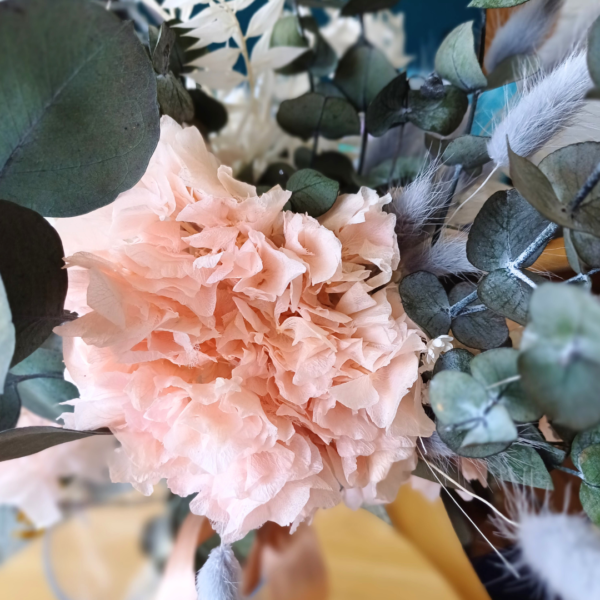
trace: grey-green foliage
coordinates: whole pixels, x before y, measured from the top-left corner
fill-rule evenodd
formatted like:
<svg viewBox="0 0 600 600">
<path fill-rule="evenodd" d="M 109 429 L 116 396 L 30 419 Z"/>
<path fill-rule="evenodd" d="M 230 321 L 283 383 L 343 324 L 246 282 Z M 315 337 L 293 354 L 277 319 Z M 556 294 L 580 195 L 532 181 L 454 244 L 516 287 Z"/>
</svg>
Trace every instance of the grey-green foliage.
<svg viewBox="0 0 600 600">
<path fill-rule="evenodd" d="M 8 376 L 4 394 L 13 397 L 18 397 L 23 406 L 33 413 L 52 421 L 64 413 L 73 411 L 73 407 L 68 405 L 62 405 L 63 402 L 77 398 L 79 394 L 77 388 L 72 384 L 64 380 L 63 375 L 65 367 L 63 362 L 62 339 L 55 334 L 51 334 L 47 341 L 31 355 L 19 364 L 12 368 Z"/>
<path fill-rule="evenodd" d="M 508 8 L 517 6 L 523 4 L 530 0 L 472 0 L 468 6 L 475 8 L 483 8 L 487 9 L 489 8 L 493 9 L 500 8 Z"/>
<path fill-rule="evenodd" d="M 531 303 L 531 320 L 523 335 L 519 365 L 523 386 L 529 396 L 550 419 L 577 431 L 581 431 L 600 422 L 600 396 L 598 392 L 598 383 L 600 376 L 600 304 L 590 293 L 576 286 L 557 284 L 545 284 L 534 291 Z"/>
<path fill-rule="evenodd" d="M 445 149 L 443 155 L 444 163 L 450 166 L 461 165 L 468 170 L 482 166 L 491 160 L 487 152 L 487 143 L 490 138 L 470 135 L 465 135 L 452 140 Z"/>
<path fill-rule="evenodd" d="M 487 459 L 488 470 L 491 477 L 524 486 L 550 490 L 554 489 L 552 479 L 539 453 L 532 446 L 517 444 L 513 444 L 509 449 Z"/>
<path fill-rule="evenodd" d="M 50 447 L 96 435 L 110 435 L 109 430 L 83 431 L 78 431 L 49 426 L 37 426 L 33 427 L 22 427 L 0 432 L 0 462 L 34 454 Z"/>
<path fill-rule="evenodd" d="M 421 129 L 444 136 L 449 135 L 459 127 L 468 109 L 469 103 L 467 93 L 454 86 L 442 86 L 440 93 L 431 93 L 428 89 L 410 90 L 408 102 L 409 107 L 408 116 L 409 121 Z"/>
<path fill-rule="evenodd" d="M 597 427 L 578 434 L 574 439 L 571 449 L 571 457 L 574 465 L 580 471 L 583 481 L 580 488 L 579 496 L 583 507 L 586 512 L 595 525 L 600 525 L 600 428 Z"/>
<path fill-rule="evenodd" d="M 10 202 L 0 200 L 0 239 L 2 243 L 0 254 L 0 275 L 3 281 L 11 311 L 16 334 L 16 345 L 12 361 L 13 365 L 19 363 L 39 347 L 48 337 L 55 326 L 59 325 L 65 320 L 64 307 L 68 282 L 63 260 L 64 252 L 61 240 L 55 229 L 40 215 L 32 210 Z"/>
<path fill-rule="evenodd" d="M 290 47 L 306 48 L 308 51 L 301 55 L 289 64 L 277 71 L 285 75 L 292 75 L 305 72 L 308 68 L 313 59 L 309 46 L 309 42 L 303 34 L 301 24 L 299 18 L 294 15 L 290 15 L 281 18 L 277 21 L 273 29 L 270 42 L 270 47 L 286 46 Z"/>
<path fill-rule="evenodd" d="M 310 216 L 316 218 L 327 212 L 333 205 L 337 197 L 339 189 L 339 185 L 337 181 L 331 180 L 320 173 L 312 169 L 303 169 L 294 173 L 289 179 L 287 183 L 287 189 L 293 193 L 290 200 L 291 210 L 300 213 L 306 213 Z"/>
<path fill-rule="evenodd" d="M 374 136 L 379 137 L 383 135 L 393 127 L 407 122 L 407 109 L 405 105 L 410 88 L 406 73 L 402 73 L 384 87 L 374 99 L 369 106 L 366 115 L 366 126 L 370 134 Z"/>
<path fill-rule="evenodd" d="M 482 71 L 475 49 L 475 41 L 473 31 L 473 20 L 458 26 L 445 38 L 438 50 L 435 59 L 435 70 L 440 76 L 449 81 L 455 86 L 468 93 L 485 88 L 488 82 Z"/>
<path fill-rule="evenodd" d="M 318 24 L 314 18 L 310 16 L 304 16 L 300 21 L 303 28 L 313 34 L 314 38 L 314 47 L 307 54 L 310 59 L 308 70 L 314 77 L 325 77 L 334 72 L 338 64 L 338 57 L 335 51 L 329 44 L 321 34 Z"/>
<path fill-rule="evenodd" d="M 596 86 L 600 87 L 600 18 L 598 18 L 591 28 L 590 30 L 588 42 L 588 65 L 591 76 Z"/>
<path fill-rule="evenodd" d="M 306 140 L 317 134 L 329 139 L 337 139 L 350 135 L 358 135 L 360 131 L 360 119 L 354 107 L 344 98 L 330 97 L 314 92 L 309 92 L 297 98 L 283 101 L 280 105 L 277 115 L 277 120 L 282 129 L 288 133 Z"/>
<path fill-rule="evenodd" d="M 115 15 L 95 3 L 81 0 L 7 0 L 0 4 L 0 106 L 0 197 L 34 209 L 46 216 L 64 217 L 82 214 L 110 203 L 119 193 L 134 186 L 145 171 L 159 138 L 159 118 L 154 71 L 146 52 L 134 33 L 132 24 L 120 21 Z"/>
<path fill-rule="evenodd" d="M 470 374 L 470 363 L 474 356 L 472 353 L 465 349 L 459 348 L 453 348 L 439 357 L 436 363 L 433 371 L 433 375 L 445 370 L 451 370 L 458 371 Z"/>
<path fill-rule="evenodd" d="M 157 76 L 157 95 L 160 108 L 162 113 L 169 116 L 179 123 L 190 122 L 194 117 L 195 112 L 194 103 L 190 94 L 185 88 L 180 79 L 171 72 L 166 74 Z"/>
<path fill-rule="evenodd" d="M 378 49 L 364 42 L 360 42 L 350 48 L 341 59 L 335 74 L 334 82 L 344 93 L 358 111 L 365 111 L 381 90 L 397 76 L 397 71 L 389 62 L 385 55 Z"/>
<path fill-rule="evenodd" d="M 0 389 L 3 389 L 5 378 L 11 364 L 15 348 L 16 342 L 15 328 L 12 319 L 12 315 L 4 284 L 0 275 Z"/>
</svg>

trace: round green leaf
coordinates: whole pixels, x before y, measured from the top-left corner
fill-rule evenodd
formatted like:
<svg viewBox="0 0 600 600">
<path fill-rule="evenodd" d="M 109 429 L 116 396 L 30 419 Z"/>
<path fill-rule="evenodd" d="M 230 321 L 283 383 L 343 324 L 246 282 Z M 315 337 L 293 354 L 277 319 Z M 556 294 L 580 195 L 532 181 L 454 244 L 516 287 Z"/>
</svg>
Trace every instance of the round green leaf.
<svg viewBox="0 0 600 600">
<path fill-rule="evenodd" d="M 563 228 L 563 237 L 565 245 L 565 250 L 570 267 L 577 273 L 581 274 L 584 266 L 581 261 L 578 254 L 573 242 L 573 232 L 567 228 Z"/>
<path fill-rule="evenodd" d="M 409 317 L 432 338 L 447 334 L 450 328 L 451 321 L 449 300 L 446 292 L 436 276 L 423 270 L 406 276 L 402 281 L 399 288 L 404 308 Z"/>
<path fill-rule="evenodd" d="M 277 114 L 277 120 L 280 126 L 288 133 L 306 140 L 318 133 L 327 139 L 338 139 L 350 135 L 358 135 L 360 131 L 360 120 L 358 114 L 351 104 L 343 98 L 327 97 L 318 93 L 309 92 L 298 98 L 282 101 Z"/>
<path fill-rule="evenodd" d="M 302 31 L 298 17 L 293 15 L 280 18 L 276 23 L 273 29 L 270 42 L 270 47 L 275 47 L 282 46 L 289 47 L 308 48 L 306 52 L 284 67 L 276 71 L 284 75 L 295 75 L 307 71 L 314 60 L 314 55 L 313 51 L 309 49 L 309 41 L 302 35 Z"/>
<path fill-rule="evenodd" d="M 334 72 L 338 64 L 338 58 L 336 52 L 329 44 L 321 34 L 317 21 L 311 16 L 306 16 L 301 18 L 302 25 L 306 31 L 310 31 L 315 37 L 314 48 L 312 52 L 313 58 L 309 68 L 310 73 L 316 77 L 325 77 Z"/>
<path fill-rule="evenodd" d="M 596 486 L 600 486 L 600 443 L 586 447 L 581 453 L 579 457 L 579 466 L 585 478 L 586 483 Z"/>
<path fill-rule="evenodd" d="M 0 3 L 0 38 L 4 46 L 0 56 L 0 99 L 0 197 L 34 209 L 46 216 L 67 217 L 85 213 L 110 203 L 121 193 L 137 183 L 145 171 L 159 138 L 159 119 L 154 71 L 145 50 L 136 37 L 131 23 L 121 21 L 103 7 L 84 0 L 7 0 Z"/>
<path fill-rule="evenodd" d="M 508 327 L 504 318 L 490 310 L 484 310 L 480 312 L 475 312 L 454 318 L 451 325 L 452 333 L 459 342 L 471 348 L 486 350 L 499 347 L 506 342 L 509 336 Z M 475 283 L 463 282 L 453 288 L 449 296 L 450 304 L 453 305 L 467 296 L 476 289 Z M 479 300 L 475 300 L 469 307 L 482 304 Z"/>
<path fill-rule="evenodd" d="M 5 286 L 16 334 L 16 347 L 11 364 L 17 364 L 35 350 L 48 338 L 53 328 L 64 321 L 64 303 L 66 296 L 68 282 L 63 260 L 64 254 L 62 243 L 57 233 L 42 216 L 31 210 L 10 202 L 0 200 L 0 239 L 3 243 L 0 255 L 0 274 Z"/>
<path fill-rule="evenodd" d="M 600 427 L 596 427 L 582 432 L 576 435 L 571 446 L 571 458 L 576 468 L 581 470 L 580 457 L 583 451 L 590 446 L 600 444 Z"/>
<path fill-rule="evenodd" d="M 408 120 L 420 128 L 444 136 L 449 135 L 457 129 L 461 124 L 469 106 L 468 98 L 465 92 L 453 86 L 444 86 L 445 94 L 441 97 L 427 95 L 421 90 L 410 90 L 409 95 L 409 107 Z"/>
<path fill-rule="evenodd" d="M 581 485 L 580 490 L 579 497 L 584 510 L 594 525 L 600 526 L 600 488 L 589 486 L 584 481 Z"/>
<path fill-rule="evenodd" d="M 465 135 L 452 140 L 445 150 L 443 155 L 443 159 L 446 164 L 450 166 L 461 165 L 467 169 L 472 169 L 483 165 L 489 162 L 490 158 L 487 151 L 487 144 L 490 138 L 470 135 Z"/>
<path fill-rule="evenodd" d="M 480 300 L 493 311 L 521 325 L 526 325 L 529 308 L 529 303 L 534 289 L 508 269 L 499 269 L 488 274 L 479 282 L 478 293 Z M 535 283 L 545 280 L 531 271 L 523 271 L 524 275 Z"/>
<path fill-rule="evenodd" d="M 598 383 L 600 376 L 600 304 L 587 292 L 575 286 L 546 284 L 536 289 L 531 302 L 531 321 L 524 333 L 520 358 L 518 363 L 524 389 L 550 419 L 577 431 L 585 430 L 600 422 L 600 397 L 598 393 Z"/>
<path fill-rule="evenodd" d="M 288 181 L 291 176 L 296 171 L 289 163 L 279 162 L 270 164 L 258 180 L 258 186 L 267 186 L 270 188 L 274 187 L 278 185 L 283 189 L 285 189 Z"/>
<path fill-rule="evenodd" d="M 467 256 L 470 262 L 479 269 L 489 272 L 507 267 L 517 259 L 526 248 L 545 230 L 549 223 L 534 207 L 521 196 L 517 190 L 498 191 L 487 200 L 478 214 L 469 233 L 467 245 Z M 544 250 L 543 246 L 522 266 L 527 267 L 532 265 Z"/>
<path fill-rule="evenodd" d="M 596 86 L 600 86 L 600 18 L 598 18 L 593 25 L 590 30 L 588 42 L 588 65 L 591 76 Z"/>
<path fill-rule="evenodd" d="M 293 174 L 289 179 L 287 185 L 287 190 L 293 191 L 290 201 L 293 212 L 304 213 L 316 218 L 326 213 L 333 205 L 337 197 L 339 189 L 339 184 L 335 181 L 329 179 L 320 173 L 312 169 L 302 169 Z"/>
<path fill-rule="evenodd" d="M 442 371 L 449 370 L 458 371 L 470 374 L 470 363 L 474 355 L 470 352 L 461 348 L 454 348 L 441 355 L 438 359 L 433 370 L 433 376 Z"/>
<path fill-rule="evenodd" d="M 344 93 L 358 111 L 365 111 L 369 105 L 386 85 L 396 78 L 397 72 L 383 53 L 378 49 L 363 43 L 359 43 L 349 49 L 340 61 L 334 77 L 334 82 Z"/>
<path fill-rule="evenodd" d="M 442 77 L 464 91 L 469 93 L 487 87 L 487 80 L 482 71 L 475 49 L 475 41 L 473 31 L 473 21 L 462 24 L 455 28 L 444 40 L 438 50 L 435 59 L 435 70 Z"/>
<path fill-rule="evenodd" d="M 541 457 L 535 449 L 525 445 L 513 444 L 508 450 L 488 459 L 488 468 L 490 475 L 499 479 L 525 486 L 551 490 L 554 486 L 549 473 Z"/>
<path fill-rule="evenodd" d="M 194 106 L 194 120 L 202 131 L 210 132 L 216 132 L 222 129 L 228 123 L 228 114 L 224 105 L 209 95 L 199 88 L 192 90 L 187 90 L 192 99 Z"/>
<path fill-rule="evenodd" d="M 485 386 L 492 399 L 501 403 L 508 411 L 511 417 L 515 422 L 522 423 L 536 421 L 542 417 L 542 411 L 525 393 L 520 381 L 516 381 L 500 385 L 499 383 L 519 375 L 517 363 L 519 355 L 517 350 L 509 348 L 499 348 L 481 354 L 475 357 L 471 363 L 471 373 L 475 379 Z"/>
<path fill-rule="evenodd" d="M 194 104 L 192 98 L 183 85 L 180 79 L 170 72 L 165 75 L 157 75 L 157 95 L 160 108 L 162 113 L 169 116 L 179 123 L 189 122 L 193 119 L 195 112 Z"/>
<path fill-rule="evenodd" d="M 408 120 L 406 114 L 405 103 L 410 88 L 406 73 L 402 73 L 382 89 L 369 106 L 366 115 L 366 127 L 370 134 L 376 137 L 384 135 L 388 130 L 397 125 L 404 123 Z"/>
<path fill-rule="evenodd" d="M 570 234 L 570 238 L 577 255 L 588 268 L 600 268 L 600 238 L 593 236 L 590 234 L 578 231 L 572 231 Z"/>
<path fill-rule="evenodd" d="M 12 319 L 12 315 L 4 284 L 0 275 L 0 390 L 4 388 L 4 382 L 14 354 L 16 341 L 15 328 Z"/>
<path fill-rule="evenodd" d="M 468 431 L 448 430 L 447 428 L 438 425 L 437 432 L 444 443 L 454 452 L 458 455 L 467 458 L 480 459 L 492 456 L 504 451 L 509 447 L 511 442 L 494 443 L 464 446 L 463 443 Z"/>
</svg>

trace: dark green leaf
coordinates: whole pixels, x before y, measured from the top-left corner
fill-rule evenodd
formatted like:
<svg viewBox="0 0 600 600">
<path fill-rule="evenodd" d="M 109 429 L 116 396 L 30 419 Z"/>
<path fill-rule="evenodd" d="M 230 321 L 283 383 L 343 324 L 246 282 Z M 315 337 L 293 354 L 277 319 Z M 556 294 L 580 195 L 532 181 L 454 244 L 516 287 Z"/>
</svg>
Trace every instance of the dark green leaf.
<svg viewBox="0 0 600 600">
<path fill-rule="evenodd" d="M 395 181 L 399 181 L 406 180 L 411 181 L 415 179 L 423 166 L 423 160 L 417 157 L 399 157 L 395 162 L 394 170 L 392 174 L 392 165 L 393 159 L 388 159 L 371 169 L 367 175 L 363 177 L 357 174 L 354 175 L 354 183 L 360 187 L 364 186 L 375 189 L 381 186 L 388 186 L 390 180 Z"/>
<path fill-rule="evenodd" d="M 312 61 L 309 68 L 310 73 L 316 77 L 326 77 L 335 71 L 338 63 L 338 58 L 336 52 L 329 44 L 321 34 L 318 24 L 313 17 L 310 16 L 301 18 L 301 23 L 305 30 L 309 31 L 315 35 L 315 42 L 312 54 Z"/>
<path fill-rule="evenodd" d="M 478 287 L 478 294 L 483 303 L 495 312 L 522 325 L 526 325 L 529 304 L 533 291 L 533 287 L 515 275 L 515 273 L 507 269 L 499 269 L 488 274 L 481 281 Z M 535 283 L 544 279 L 529 271 L 520 273 Z"/>
<path fill-rule="evenodd" d="M 40 426 L 38 427 L 23 427 L 0 432 L 0 462 L 14 459 L 34 454 L 53 446 L 97 435 L 110 435 L 109 430 L 83 431 L 77 431 L 49 426 Z"/>
<path fill-rule="evenodd" d="M 170 28 L 168 24 L 163 22 L 160 27 L 155 46 L 153 47 L 151 56 L 154 69 L 160 75 L 166 75 L 170 69 L 170 58 L 171 52 L 175 44 L 177 37 L 174 31 Z"/>
<path fill-rule="evenodd" d="M 529 161 L 513 153 L 509 147 L 510 167 L 510 174 L 515 186 L 534 207 L 547 218 L 562 226 L 596 235 L 600 234 L 600 186 L 596 186 L 592 193 L 577 210 L 571 211 L 568 207 L 593 170 L 600 161 L 600 143 L 588 142 L 565 147 L 555 152 L 544 159 L 538 168 Z"/>
<path fill-rule="evenodd" d="M 0 397 L 0 431 L 8 430 L 16 427 L 21 411 L 21 403 L 18 396 L 12 390 L 12 386 L 10 382 L 10 374 L 7 378 L 7 383 L 3 393 Z"/>
<path fill-rule="evenodd" d="M 440 98 L 434 97 L 428 97 L 419 90 L 410 90 L 409 95 L 409 109 L 408 118 L 413 124 L 422 129 L 444 136 L 449 135 L 457 129 L 462 122 L 468 108 L 469 104 L 467 95 L 461 90 L 453 86 L 445 86 L 445 96 Z"/>
<path fill-rule="evenodd" d="M 486 201 L 476 218 L 470 231 L 467 246 L 467 256 L 470 262 L 479 269 L 489 272 L 509 267 L 550 223 L 515 190 L 498 191 Z M 543 247 L 522 266 L 528 267 L 532 265 L 543 251 Z"/>
<path fill-rule="evenodd" d="M 463 457 L 476 459 L 485 458 L 498 454 L 504 451 L 510 446 L 511 442 L 500 443 L 478 444 L 466 446 L 463 445 L 464 440 L 468 433 L 468 430 L 458 431 L 459 430 L 449 431 L 442 426 L 438 426 L 438 434 L 444 443 L 454 452 L 458 455 Z"/>
<path fill-rule="evenodd" d="M 572 236 L 574 232 L 567 228 L 563 228 L 563 237 L 565 245 L 565 250 L 570 267 L 578 274 L 582 273 L 583 267 L 579 257 L 576 249 L 573 243 Z"/>
<path fill-rule="evenodd" d="M 488 77 L 488 84 L 487 89 L 492 90 L 523 79 L 530 76 L 539 71 L 540 67 L 539 59 L 535 56 L 527 55 L 516 55 L 508 57 L 501 62 Z"/>
<path fill-rule="evenodd" d="M 588 42 L 588 65 L 591 76 L 596 86 L 600 86 L 600 18 L 598 18 L 591 28 L 590 30 Z"/>
<path fill-rule="evenodd" d="M 36 212 L 13 203 L 0 200 L 0 240 L 2 240 L 2 250 L 0 254 L 0 274 L 5 286 L 16 334 L 16 347 L 12 362 L 14 366 L 34 351 L 48 338 L 53 328 L 64 321 L 64 303 L 67 291 L 67 274 L 63 263 L 64 251 L 60 238 L 54 228 Z"/>
<path fill-rule="evenodd" d="M 483 165 L 489 162 L 490 158 L 487 151 L 487 144 L 490 138 L 469 135 L 465 135 L 452 140 L 444 151 L 443 158 L 444 162 L 450 166 L 461 165 L 467 169 L 472 169 Z"/>
<path fill-rule="evenodd" d="M 517 363 L 519 355 L 517 350 L 509 348 L 500 348 L 486 352 L 475 357 L 471 363 L 471 372 L 473 377 L 487 388 L 488 393 L 494 401 L 500 402 L 508 411 L 511 417 L 515 422 L 522 423 L 536 421 L 541 418 L 542 412 L 539 408 L 525 393 L 520 381 L 515 381 L 499 385 L 499 383 L 519 376 Z"/>
<path fill-rule="evenodd" d="M 452 333 L 459 342 L 471 348 L 486 350 L 499 347 L 505 343 L 509 336 L 509 330 L 504 318 L 489 309 L 454 318 L 451 325 Z M 449 296 L 450 304 L 453 305 L 467 296 L 476 289 L 476 285 L 469 282 L 463 282 L 454 287 Z M 469 306 L 481 305 L 480 300 L 476 300 Z"/>
<path fill-rule="evenodd" d="M 528 441 L 530 446 L 536 449 L 544 462 L 548 470 L 555 469 L 563 464 L 567 454 L 565 450 L 547 442 L 536 425 L 532 424 L 527 424 L 519 428 L 519 439 L 521 442 Z"/>
<path fill-rule="evenodd" d="M 315 56 L 313 51 L 309 49 L 309 41 L 302 35 L 302 31 L 298 17 L 292 15 L 280 18 L 276 23 L 273 29 L 270 42 L 270 47 L 284 46 L 289 47 L 307 48 L 307 52 L 297 58 L 289 64 L 282 68 L 277 70 L 278 73 L 285 75 L 295 75 L 307 71 L 314 60 Z"/>
<path fill-rule="evenodd" d="M 584 475 L 586 483 L 596 486 L 600 486 L 600 443 L 586 447 L 581 453 L 579 457 L 579 466 L 583 475 Z"/>
<path fill-rule="evenodd" d="M 353 185 L 354 168 L 350 159 L 346 155 L 333 151 L 325 152 L 316 156 L 313 162 L 313 168 L 321 173 L 330 179 L 337 181 L 343 186 Z M 309 149 L 309 153 L 307 166 L 310 165 L 310 161 L 312 157 L 312 153 Z"/>
<path fill-rule="evenodd" d="M 487 80 L 481 69 L 475 49 L 475 42 L 473 30 L 473 21 L 462 24 L 455 28 L 444 40 L 438 50 L 435 59 L 435 70 L 439 75 L 467 93 L 487 87 Z"/>
<path fill-rule="evenodd" d="M 581 469 L 580 460 L 580 456 L 583 451 L 590 446 L 600 444 L 600 427 L 596 427 L 584 431 L 576 435 L 573 441 L 571 449 L 571 458 L 576 468 Z"/>
<path fill-rule="evenodd" d="M 600 488 L 590 486 L 583 482 L 580 488 L 579 498 L 586 513 L 594 525 L 600 526 Z"/>
<path fill-rule="evenodd" d="M 261 176 L 258 182 L 258 186 L 263 186 L 274 187 L 278 185 L 284 189 L 286 189 L 287 183 L 290 177 L 296 170 L 289 164 L 281 162 L 277 162 L 270 165 Z"/>
<path fill-rule="evenodd" d="M 507 8 L 517 6 L 523 4 L 529 0 L 472 0 L 468 7 L 479 8 Z"/>
<path fill-rule="evenodd" d="M 474 355 L 470 352 L 461 348 L 454 348 L 441 355 L 438 359 L 433 370 L 433 375 L 446 370 L 458 371 L 470 374 L 470 363 Z"/>
<path fill-rule="evenodd" d="M 578 231 L 572 231 L 569 235 L 570 238 L 578 256 L 588 268 L 600 268 L 600 238 L 590 235 L 590 234 Z M 565 234 L 565 241 L 567 237 Z"/>
<path fill-rule="evenodd" d="M 16 397 L 15 387 L 23 406 L 32 412 L 49 420 L 53 421 L 63 413 L 73 411 L 73 407 L 69 405 L 61 405 L 60 403 L 80 397 L 79 392 L 74 385 L 64 380 L 63 375 L 65 367 L 63 362 L 62 339 L 55 334 L 51 334 L 47 341 L 31 355 L 10 370 L 9 379 L 12 384 L 12 392 Z M 32 379 L 26 379 L 19 382 L 20 377 L 40 374 L 43 377 Z"/>
<path fill-rule="evenodd" d="M 293 174 L 288 180 L 287 189 L 293 192 L 290 201 L 292 211 L 300 213 L 306 213 L 312 217 L 316 218 L 326 213 L 333 205 L 337 197 L 339 189 L 339 184 L 316 171 L 312 169 L 302 169 Z"/>
<path fill-rule="evenodd" d="M 585 430 L 600 422 L 600 397 L 598 393 L 598 383 L 600 376 L 600 305 L 594 297 L 576 286 L 546 284 L 536 289 L 531 302 L 531 321 L 524 333 L 519 361 L 519 370 L 525 390 L 551 420 L 577 431 Z"/>
<path fill-rule="evenodd" d="M 326 97 L 320 94 L 310 92 L 298 98 L 282 101 L 277 114 L 277 120 L 280 126 L 288 133 L 306 140 L 310 138 L 318 131 L 320 135 L 328 139 L 337 139 L 350 135 L 358 135 L 360 131 L 360 120 L 356 111 L 347 100 L 340 98 Z"/>
<path fill-rule="evenodd" d="M 553 485 L 552 480 L 542 459 L 535 449 L 529 446 L 521 445 L 512 445 L 508 450 L 488 459 L 488 469 L 491 476 L 501 480 L 510 482 L 521 485 L 549 490 L 553 490 Z"/>
<path fill-rule="evenodd" d="M 199 123 L 201 129 L 209 133 L 216 132 L 222 129 L 228 123 L 228 114 L 224 105 L 220 102 L 207 94 L 198 87 L 194 90 L 188 90 L 189 95 L 191 96 L 194 107 L 195 120 Z"/>
<path fill-rule="evenodd" d="M 382 89 L 369 106 L 366 115 L 366 127 L 370 134 L 377 137 L 384 135 L 388 130 L 397 125 L 407 122 L 406 110 L 405 105 L 410 87 L 408 81 L 406 73 L 402 73 Z"/>
<path fill-rule="evenodd" d="M 369 12 L 376 12 L 381 10 L 390 9 L 400 2 L 400 0 L 349 0 L 342 9 L 341 14 L 343 16 L 354 16 Z"/>
<path fill-rule="evenodd" d="M 4 388 L 4 381 L 12 360 L 15 349 L 16 340 L 15 329 L 12 319 L 12 315 L 8 299 L 1 275 L 0 276 L 0 390 Z"/>
<path fill-rule="evenodd" d="M 358 111 L 365 111 L 381 90 L 397 76 L 397 72 L 383 53 L 379 50 L 366 44 L 359 43 L 349 49 L 340 61 L 333 81 L 344 93 Z"/>
<path fill-rule="evenodd" d="M 423 270 L 406 276 L 400 284 L 400 293 L 404 308 L 408 316 L 432 338 L 447 334 L 450 328 L 451 321 L 449 300 L 446 292 L 436 276 Z"/>
<path fill-rule="evenodd" d="M 175 35 L 175 41 L 171 48 L 169 64 L 168 70 L 170 70 L 177 76 L 193 72 L 197 68 L 189 64 L 208 53 L 208 48 L 192 49 L 190 48 L 197 42 L 197 38 L 186 35 L 192 30 L 188 28 L 181 27 L 182 23 L 179 19 L 172 19 L 165 23 L 167 24 Z M 150 48 L 154 48 L 158 42 L 159 30 L 150 26 L 149 30 L 150 38 Z M 156 29 L 155 39 L 153 41 L 152 30 Z"/>
<path fill-rule="evenodd" d="M 137 183 L 145 171 L 159 139 L 159 116 L 156 98 L 156 78 L 148 56 L 135 34 L 131 23 L 123 22 L 110 12 L 92 2 L 65 0 L 9 0 L 0 3 L 0 36 L 4 49 L 0 54 L 0 197 L 34 209 L 46 216 L 65 217 L 83 214 L 112 202 L 119 194 Z"/>
<path fill-rule="evenodd" d="M 183 85 L 180 79 L 170 72 L 165 75 L 157 75 L 157 95 L 160 108 L 162 113 L 169 116 L 179 123 L 189 122 L 193 119 L 195 112 L 193 100 L 189 93 Z"/>
</svg>

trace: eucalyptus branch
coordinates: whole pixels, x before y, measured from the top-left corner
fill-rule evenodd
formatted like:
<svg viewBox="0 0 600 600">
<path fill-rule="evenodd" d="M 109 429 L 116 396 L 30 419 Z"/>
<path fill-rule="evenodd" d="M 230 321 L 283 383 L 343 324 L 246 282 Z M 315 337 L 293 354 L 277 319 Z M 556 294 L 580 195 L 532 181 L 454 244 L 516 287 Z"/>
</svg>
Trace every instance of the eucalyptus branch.
<svg viewBox="0 0 600 600">
<path fill-rule="evenodd" d="M 584 185 L 573 200 L 569 208 L 570 208 L 571 213 L 575 212 L 600 181 L 600 162 L 592 173 L 588 178 Z"/>
<path fill-rule="evenodd" d="M 38 379 L 64 379 L 63 374 L 58 372 L 50 372 L 48 373 L 42 373 L 26 375 L 19 375 L 9 374 L 9 384 L 14 384 L 16 385 L 26 381 Z"/>
<path fill-rule="evenodd" d="M 365 166 L 367 149 L 368 145 L 368 137 L 369 137 L 367 128 L 366 123 L 366 116 L 363 120 L 363 128 L 361 144 L 361 150 L 358 171 L 359 175 L 363 175 L 363 171 Z"/>
<path fill-rule="evenodd" d="M 565 283 L 571 284 L 575 284 L 587 280 L 592 276 L 600 272 L 600 268 L 591 270 L 587 273 L 581 273 L 565 281 Z"/>
<path fill-rule="evenodd" d="M 465 309 L 455 316 L 460 317 L 465 316 L 482 312 L 489 309 L 484 304 L 480 304 L 472 307 L 469 307 Z"/>
<path fill-rule="evenodd" d="M 509 266 L 510 270 L 517 269 L 521 269 L 540 249 L 544 247 L 552 240 L 559 228 L 559 226 L 551 222 L 538 236 Z"/>
<path fill-rule="evenodd" d="M 463 315 L 461 315 L 462 311 L 464 310 L 471 304 L 478 299 L 477 289 L 470 294 L 455 304 L 450 308 L 450 314 L 452 318 Z M 476 312 L 481 312 L 479 311 L 473 311 Z"/>
</svg>

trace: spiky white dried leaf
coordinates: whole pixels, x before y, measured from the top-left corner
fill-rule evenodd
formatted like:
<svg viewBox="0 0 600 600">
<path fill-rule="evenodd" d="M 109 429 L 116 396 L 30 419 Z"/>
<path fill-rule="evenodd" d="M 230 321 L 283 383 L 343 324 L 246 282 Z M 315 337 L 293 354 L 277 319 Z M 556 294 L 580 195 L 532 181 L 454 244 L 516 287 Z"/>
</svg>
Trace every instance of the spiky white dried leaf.
<svg viewBox="0 0 600 600">
<path fill-rule="evenodd" d="M 198 573 L 196 581 L 198 600 L 240 600 L 239 586 L 241 581 L 241 569 L 239 563 L 235 557 L 230 545 L 222 545 L 212 550 L 206 562 Z"/>
<path fill-rule="evenodd" d="M 514 104 L 507 112 L 495 129 L 488 144 L 488 153 L 497 167 L 505 167 L 509 165 L 507 138 L 514 153 L 524 157 L 530 157 L 545 146 L 554 136 L 570 125 L 584 106 L 586 95 L 593 85 L 588 70 L 585 50 L 580 50 L 567 57 L 564 62 L 552 71 L 535 76 L 532 81 L 527 83 Z"/>
<path fill-rule="evenodd" d="M 270 48 L 263 54 L 257 56 L 253 53 L 251 61 L 252 67 L 255 73 L 270 69 L 277 70 L 287 65 L 295 60 L 300 56 L 307 52 L 306 48 L 280 46 L 278 47 Z"/>
<path fill-rule="evenodd" d="M 530 0 L 517 11 L 513 13 L 507 22 L 498 29 L 489 48 L 486 53 L 484 65 L 490 74 L 504 60 L 512 56 L 532 54 L 545 40 L 550 33 L 553 27 L 564 0 Z"/>
<path fill-rule="evenodd" d="M 202 71 L 195 71 L 189 75 L 196 82 L 211 89 L 228 91 L 235 87 L 247 79 L 243 74 L 236 71 L 222 71 L 204 70 Z"/>
<path fill-rule="evenodd" d="M 283 8 L 284 0 L 268 0 L 267 4 L 260 8 L 251 18 L 246 34 L 246 38 L 255 37 L 260 36 L 273 27 L 281 15 Z"/>
<path fill-rule="evenodd" d="M 221 70 L 223 71 L 232 69 L 239 58 L 240 54 L 240 50 L 236 48 L 224 47 L 213 51 L 189 63 L 189 66 L 193 66 L 211 70 Z"/>
<path fill-rule="evenodd" d="M 210 4 L 210 0 L 166 0 L 162 5 L 163 8 L 168 9 L 176 9 L 187 8 L 188 6 L 192 6 L 198 4 Z"/>
</svg>

